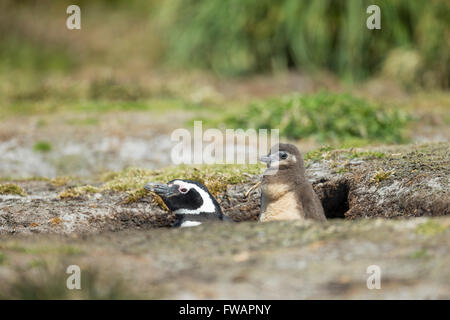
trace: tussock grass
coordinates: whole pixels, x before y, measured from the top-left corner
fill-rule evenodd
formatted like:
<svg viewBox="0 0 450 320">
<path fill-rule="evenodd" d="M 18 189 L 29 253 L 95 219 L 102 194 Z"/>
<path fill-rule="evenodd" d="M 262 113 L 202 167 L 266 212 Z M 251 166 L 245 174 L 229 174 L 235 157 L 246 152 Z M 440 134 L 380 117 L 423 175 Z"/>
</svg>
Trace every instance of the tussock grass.
<svg viewBox="0 0 450 320">
<path fill-rule="evenodd" d="M 448 36 L 448 18 L 450 6 L 446 0 L 427 1 L 411 1 L 405 0 L 376 2 L 382 13 L 382 30 L 368 30 L 365 26 L 367 16 L 365 12 L 371 1 L 328 1 L 324 0 L 310 1 L 287 0 L 274 2 L 270 0 L 251 1 L 193 0 L 174 0 L 163 4 L 159 14 L 169 47 L 167 58 L 174 64 L 192 64 L 226 74 L 238 74 L 285 69 L 296 69 L 313 71 L 327 69 L 346 79 L 362 79 L 377 72 L 382 64 L 384 73 L 409 85 L 415 83 L 445 87 L 449 85 L 448 57 L 449 50 L 442 40 Z"/>
</svg>

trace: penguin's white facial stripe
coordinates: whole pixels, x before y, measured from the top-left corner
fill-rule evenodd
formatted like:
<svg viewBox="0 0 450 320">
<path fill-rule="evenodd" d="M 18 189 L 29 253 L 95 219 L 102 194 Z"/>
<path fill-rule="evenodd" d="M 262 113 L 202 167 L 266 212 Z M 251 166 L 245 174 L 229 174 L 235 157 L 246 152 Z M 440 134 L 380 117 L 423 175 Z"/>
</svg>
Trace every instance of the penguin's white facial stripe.
<svg viewBox="0 0 450 320">
<path fill-rule="evenodd" d="M 191 188 L 192 184 L 186 183 L 183 181 L 174 181 L 174 182 L 170 184 L 170 186 L 174 184 L 178 186 L 178 191 L 183 194 L 186 194 Z"/>
<path fill-rule="evenodd" d="M 197 226 L 202 224 L 201 222 L 195 221 L 187 221 L 183 222 L 180 226 L 181 228 L 186 227 L 192 227 Z"/>
<path fill-rule="evenodd" d="M 179 209 L 174 211 L 175 214 L 199 214 L 203 212 L 206 213 L 213 213 L 216 211 L 216 207 L 213 202 L 209 194 L 204 190 L 195 184 L 194 184 L 179 180 L 176 180 L 172 183 L 179 186 L 179 190 L 183 188 L 189 190 L 193 189 L 200 194 L 201 198 L 202 198 L 203 202 L 202 206 L 194 210 L 190 209 Z"/>
</svg>

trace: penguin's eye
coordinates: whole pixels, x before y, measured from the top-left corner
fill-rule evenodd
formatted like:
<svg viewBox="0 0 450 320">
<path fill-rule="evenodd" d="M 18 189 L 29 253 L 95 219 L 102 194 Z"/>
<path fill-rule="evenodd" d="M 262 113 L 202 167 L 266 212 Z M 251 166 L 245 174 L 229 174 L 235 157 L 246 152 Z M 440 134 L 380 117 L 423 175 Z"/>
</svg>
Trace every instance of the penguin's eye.
<svg viewBox="0 0 450 320">
<path fill-rule="evenodd" d="M 288 154 L 284 152 L 280 152 L 279 157 L 281 157 L 279 158 L 283 160 L 287 159 L 288 155 Z"/>
<path fill-rule="evenodd" d="M 184 194 L 188 192 L 188 189 L 186 188 L 180 188 L 179 191 Z"/>
</svg>

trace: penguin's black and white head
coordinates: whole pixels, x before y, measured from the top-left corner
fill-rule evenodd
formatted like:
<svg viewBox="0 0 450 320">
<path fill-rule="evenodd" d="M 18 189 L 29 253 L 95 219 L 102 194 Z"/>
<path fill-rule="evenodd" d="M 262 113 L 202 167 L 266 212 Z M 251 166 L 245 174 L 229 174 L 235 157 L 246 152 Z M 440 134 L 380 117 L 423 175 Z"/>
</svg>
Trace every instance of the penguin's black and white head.
<svg viewBox="0 0 450 320">
<path fill-rule="evenodd" d="M 166 184 L 148 183 L 144 186 L 146 190 L 156 193 L 164 202 L 171 212 L 175 214 L 177 218 L 175 226 L 193 226 L 198 225 L 207 220 L 222 220 L 223 216 L 220 206 L 217 201 L 203 184 L 195 181 L 178 179 L 170 181 Z"/>
<path fill-rule="evenodd" d="M 274 145 L 268 155 L 260 158 L 260 161 L 265 162 L 267 165 L 268 169 L 284 170 L 289 169 L 293 169 L 297 170 L 304 171 L 304 163 L 303 158 L 300 152 L 297 147 L 291 144 L 283 144 L 279 143 L 281 144 Z"/>
</svg>

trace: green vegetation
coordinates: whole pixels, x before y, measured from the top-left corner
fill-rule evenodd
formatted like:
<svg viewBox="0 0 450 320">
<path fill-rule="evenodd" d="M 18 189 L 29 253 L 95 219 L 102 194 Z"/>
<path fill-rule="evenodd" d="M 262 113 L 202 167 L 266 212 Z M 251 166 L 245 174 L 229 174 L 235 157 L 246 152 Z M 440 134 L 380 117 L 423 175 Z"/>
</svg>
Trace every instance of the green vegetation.
<svg viewBox="0 0 450 320">
<path fill-rule="evenodd" d="M 430 220 L 426 222 L 421 224 L 416 228 L 416 232 L 419 234 L 429 236 L 433 236 L 444 232 L 448 230 L 448 226 L 444 226 L 432 220 Z"/>
<path fill-rule="evenodd" d="M 52 178 L 54 179 L 49 179 L 49 181 L 52 185 L 56 187 L 65 185 L 73 181 L 74 179 L 73 177 L 63 176 L 59 176 L 61 177 Z"/>
<path fill-rule="evenodd" d="M 6 255 L 4 253 L 0 252 L 0 265 L 4 264 L 6 261 Z"/>
<path fill-rule="evenodd" d="M 83 268 L 83 275 L 81 278 L 81 290 L 68 290 L 66 287 L 66 281 L 68 276 L 65 272 L 65 267 L 59 266 L 59 268 L 51 267 L 44 261 L 30 268 L 33 272 L 24 268 L 16 270 L 17 277 L 3 284 L 0 293 L 0 299 L 36 300 L 57 299 L 129 299 L 134 297 L 131 291 L 125 286 L 125 282 L 120 279 L 114 279 L 108 282 L 100 280 L 99 272 L 91 267 Z"/>
<path fill-rule="evenodd" d="M 424 259 L 429 258 L 429 254 L 427 250 L 428 249 L 418 249 L 411 253 L 410 256 L 413 259 Z"/>
<path fill-rule="evenodd" d="M 236 74 L 293 68 L 310 70 L 327 69 L 347 78 L 360 79 L 377 72 L 383 63 L 388 75 L 395 75 L 408 81 L 448 87 L 450 47 L 444 40 L 448 37 L 448 18 L 450 14 L 450 4 L 447 0 L 423 1 L 380 1 L 376 3 L 381 9 L 382 30 L 370 30 L 366 29 L 367 7 L 374 3 L 370 1 L 330 1 L 326 0 L 310 1 L 287 0 L 281 1 L 262 0 L 254 1 L 190 0 L 177 0 L 163 3 L 161 12 L 157 13 L 163 21 L 163 30 L 169 40 L 168 56 L 172 62 L 188 64 L 212 69 L 218 72 Z"/>
<path fill-rule="evenodd" d="M 309 1 L 287 0 L 278 1 L 266 0 L 253 1 L 183 0 L 164 1 L 128 0 L 82 2 L 82 8 L 90 13 L 82 19 L 94 32 L 81 42 L 69 37 L 63 27 L 58 30 L 60 15 L 71 2 L 42 0 L 41 7 L 26 6 L 32 2 L 4 1 L 0 22 L 0 31 L 4 36 L 0 45 L 0 71 L 24 70 L 31 73 L 42 74 L 49 72 L 68 73 L 81 66 L 113 64 L 121 69 L 137 61 L 145 66 L 162 65 L 205 68 L 223 74 L 241 74 L 292 69 L 306 71 L 328 70 L 346 79 L 362 79 L 381 73 L 389 77 L 393 77 L 409 86 L 418 84 L 448 89 L 450 47 L 444 39 L 448 38 L 448 20 L 450 5 L 447 0 L 422 1 L 399 0 L 395 1 L 337 1 L 323 0 Z M 91 96 L 107 96 L 114 99 L 119 95 L 133 99 L 146 92 L 123 86 L 116 86 L 114 82 L 99 83 Z M 372 4 L 380 5 L 382 30 L 366 29 L 367 7 Z M 51 35 L 41 31 L 53 28 Z M 33 15 L 41 18 L 27 22 Z M 99 36 L 109 47 L 98 41 Z"/>
<path fill-rule="evenodd" d="M 357 158 L 370 159 L 381 159 L 386 157 L 386 154 L 382 152 L 372 151 L 363 151 L 359 152 L 357 151 L 353 151 L 352 153 L 351 151 L 350 158 L 353 159 Z"/>
<path fill-rule="evenodd" d="M 145 196 L 149 193 L 143 188 L 146 183 L 150 181 L 164 183 L 176 179 L 185 179 L 197 181 L 203 183 L 210 191 L 215 196 L 225 191 L 227 186 L 231 184 L 238 184 L 247 181 L 249 176 L 262 173 L 264 166 L 260 164 L 254 165 L 201 165 L 197 166 L 189 165 L 181 165 L 160 170 L 151 170 L 139 168 L 129 168 L 119 172 L 106 173 L 103 177 L 104 184 L 100 187 L 84 186 L 66 189 L 59 194 L 59 199 L 77 198 L 86 194 L 105 191 L 125 191 L 130 194 L 126 202 L 133 202 Z"/>
<path fill-rule="evenodd" d="M 126 97 L 122 97 L 124 100 L 119 99 L 115 100 L 84 100 L 84 92 L 72 92 L 73 96 L 70 96 L 76 101 L 70 102 L 58 96 L 54 91 L 59 88 L 52 88 L 52 96 L 41 101 L 39 97 L 36 101 L 14 102 L 7 103 L 3 109 L 0 109 L 0 117 L 4 116 L 19 115 L 30 115 L 37 114 L 42 115 L 51 114 L 57 112 L 75 112 L 81 114 L 89 114 L 83 119 L 78 119 L 68 120 L 67 124 L 76 125 L 97 125 L 99 121 L 98 117 L 99 113 L 118 111 L 142 111 L 165 112 L 168 110 L 186 110 L 190 111 L 194 110 L 201 111 L 203 110 L 201 105 L 188 102 L 179 98 L 151 98 L 147 100 L 129 101 L 125 100 Z M 91 113 L 95 117 L 88 117 Z"/>
<path fill-rule="evenodd" d="M 374 151 L 356 151 L 352 148 L 349 150 L 336 149 L 330 146 L 326 145 L 319 148 L 309 152 L 305 154 L 304 158 L 306 162 L 311 161 L 332 160 L 355 159 L 357 158 L 360 159 L 368 160 L 373 159 L 381 159 L 386 157 L 386 154 L 384 152 Z"/>
<path fill-rule="evenodd" d="M 67 50 L 62 47 L 56 46 L 40 46 L 32 41 L 25 41 L 13 32 L 6 35 L 0 45 L 0 71 L 8 71 L 16 69 L 24 69 L 36 72 L 51 71 L 70 71 L 76 64 L 73 54 L 72 57 Z"/>
<path fill-rule="evenodd" d="M 358 139 L 369 141 L 377 141 L 390 143 L 406 141 L 402 130 L 407 123 L 408 117 L 398 110 L 390 110 L 384 106 L 380 106 L 348 94 L 338 94 L 327 92 L 321 92 L 317 94 L 305 95 L 291 95 L 260 102 L 253 103 L 243 112 L 227 116 L 223 121 L 227 125 L 237 128 L 274 129 L 279 129 L 281 136 L 296 139 L 312 137 L 321 142 L 339 142 Z"/>
<path fill-rule="evenodd" d="M 81 254 L 83 252 L 80 248 L 70 245 L 65 244 L 57 246 L 38 246 L 32 245 L 22 246 L 17 243 L 19 242 L 11 242 L 4 244 L 0 244 L 0 249 L 7 251 L 11 251 L 25 254 L 34 255 L 60 254 L 63 255 L 72 256 Z"/>
<path fill-rule="evenodd" d="M 207 186 L 211 193 L 216 195 L 221 192 L 230 184 L 236 184 L 244 182 L 248 179 L 248 175 L 257 174 L 262 173 L 263 165 L 202 165 L 196 166 L 186 165 L 182 165 L 174 167 L 169 167 L 163 170 L 148 170 L 136 168 L 127 169 L 113 176 L 104 184 L 103 188 L 107 190 L 126 191 L 143 188 L 144 184 L 150 181 L 157 182 L 167 182 L 171 180 L 180 178 L 198 181 Z"/>
<path fill-rule="evenodd" d="M 124 83 L 121 83 L 116 80 L 112 78 L 107 78 L 105 79 L 97 79 L 91 84 L 89 94 L 90 98 L 96 100 L 102 100 L 102 99 L 115 101 L 116 100 L 135 101 L 141 99 L 149 97 L 149 92 L 142 88 L 136 85 L 132 85 Z"/>
<path fill-rule="evenodd" d="M 84 186 L 82 186 L 71 188 L 69 188 L 59 193 L 59 199 L 78 198 L 86 194 L 87 193 L 96 193 L 101 191 L 99 188 L 88 185 Z"/>
<path fill-rule="evenodd" d="M 94 126 L 99 124 L 99 119 L 94 117 L 87 117 L 85 118 L 78 119 L 74 119 L 66 120 L 65 122 L 70 125 L 79 126 Z"/>
<path fill-rule="evenodd" d="M 26 192 L 19 186 L 15 184 L 9 183 L 5 183 L 7 184 L 0 184 L 0 194 L 4 195 L 5 194 L 9 194 L 22 196 L 26 196 Z"/>
<path fill-rule="evenodd" d="M 33 150 L 39 152 L 48 152 L 52 150 L 52 146 L 49 142 L 45 141 L 40 141 L 36 143 L 35 143 L 33 147 Z"/>
<path fill-rule="evenodd" d="M 329 157 L 330 153 L 333 149 L 331 146 L 326 145 L 314 150 L 309 152 L 304 155 L 304 160 L 307 161 L 311 160 L 312 161 L 319 161 L 328 157 Z"/>
<path fill-rule="evenodd" d="M 376 171 L 373 176 L 371 180 L 376 183 L 378 183 L 387 179 L 393 174 L 395 173 L 395 170 L 385 170 L 381 169 L 377 171 Z"/>
</svg>

